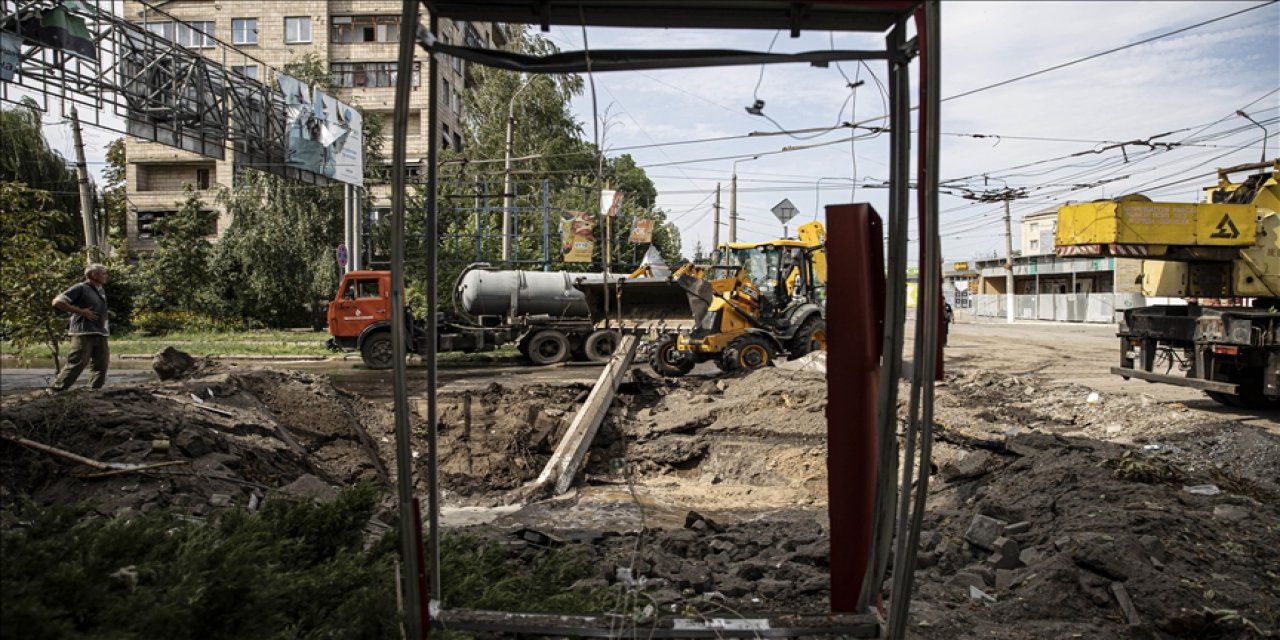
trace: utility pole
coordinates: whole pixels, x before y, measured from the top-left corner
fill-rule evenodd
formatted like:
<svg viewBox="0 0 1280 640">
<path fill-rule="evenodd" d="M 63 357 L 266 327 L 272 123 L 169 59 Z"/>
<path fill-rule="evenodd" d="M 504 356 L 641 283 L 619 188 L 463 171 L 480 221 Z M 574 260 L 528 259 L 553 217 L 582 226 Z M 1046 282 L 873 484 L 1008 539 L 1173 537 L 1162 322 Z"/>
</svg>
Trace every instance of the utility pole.
<svg viewBox="0 0 1280 640">
<path fill-rule="evenodd" d="M 1011 218 L 1009 202 L 1011 198 L 1005 197 L 1003 201 L 1004 209 L 1006 256 L 1005 268 L 1006 272 L 1006 318 L 1008 323 L 1013 323 L 1015 319 L 1014 300 L 1014 281 L 1012 247 Z"/>
<path fill-rule="evenodd" d="M 524 82 L 513 94 L 509 102 L 506 135 L 504 173 L 502 229 L 501 257 L 503 262 L 509 262 L 511 258 L 511 246 L 514 233 L 514 219 L 515 197 L 512 170 L 514 146 L 514 127 L 515 123 L 514 106 L 518 95 L 529 86 L 531 78 L 526 78 Z"/>
<path fill-rule="evenodd" d="M 507 121 L 506 133 L 503 196 L 502 234 L 501 245 L 501 258 L 503 262 L 509 262 L 511 258 L 512 222 L 514 202 L 512 171 L 512 163 L 514 136 L 514 125 L 515 119 L 513 113 L 510 109 Z M 514 105 L 514 96 L 511 104 Z"/>
<path fill-rule="evenodd" d="M 731 180 L 729 211 L 729 221 L 728 236 L 729 242 L 736 242 L 737 226 L 737 186 L 736 163 L 735 164 L 735 169 L 732 175 Z"/>
<path fill-rule="evenodd" d="M 719 183 L 717 183 L 713 208 L 713 227 L 712 244 L 713 248 L 719 246 L 720 228 L 721 188 Z"/>
<path fill-rule="evenodd" d="M 84 151 L 80 123 L 77 110 L 73 105 L 70 111 L 77 170 L 81 211 L 88 263 L 97 262 L 100 256 L 92 194 Z"/>
</svg>

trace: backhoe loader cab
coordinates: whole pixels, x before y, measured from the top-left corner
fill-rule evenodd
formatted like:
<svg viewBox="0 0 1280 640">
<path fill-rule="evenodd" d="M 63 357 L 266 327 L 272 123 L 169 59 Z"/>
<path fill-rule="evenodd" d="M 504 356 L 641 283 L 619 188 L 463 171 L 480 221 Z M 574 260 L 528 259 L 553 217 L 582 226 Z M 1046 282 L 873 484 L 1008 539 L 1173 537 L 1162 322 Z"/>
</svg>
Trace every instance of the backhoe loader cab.
<svg viewBox="0 0 1280 640">
<path fill-rule="evenodd" d="M 825 234 L 821 223 L 810 222 L 799 229 L 800 239 L 780 239 L 754 243 L 729 243 L 721 246 L 713 255 L 714 265 L 702 268 L 701 273 L 685 273 L 675 280 L 688 293 L 694 324 L 692 332 L 663 338 L 651 353 L 651 366 L 661 375 L 678 376 L 687 373 L 699 362 L 714 360 L 725 372 L 768 366 L 777 357 L 797 358 L 810 352 L 826 348 L 825 308 L 826 284 Z"/>
</svg>

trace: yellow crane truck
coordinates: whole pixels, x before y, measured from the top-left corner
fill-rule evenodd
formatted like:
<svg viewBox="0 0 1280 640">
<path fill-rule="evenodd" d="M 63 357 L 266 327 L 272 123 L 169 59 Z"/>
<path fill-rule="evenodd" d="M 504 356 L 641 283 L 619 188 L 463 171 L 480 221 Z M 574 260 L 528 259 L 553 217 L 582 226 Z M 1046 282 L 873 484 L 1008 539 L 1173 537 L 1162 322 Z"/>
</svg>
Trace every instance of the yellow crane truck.
<svg viewBox="0 0 1280 640">
<path fill-rule="evenodd" d="M 1218 170 L 1218 184 L 1206 189 L 1204 203 L 1158 203 L 1140 195 L 1064 206 L 1059 209 L 1055 252 L 1065 256 L 1109 256 L 1142 259 L 1141 292 L 1148 296 L 1183 298 L 1188 304 L 1147 306 L 1125 310 L 1118 334 L 1121 340 L 1119 365 L 1110 371 L 1121 376 L 1197 388 L 1224 405 L 1254 409 L 1280 408 L 1280 159 Z M 1231 182 L 1231 175 L 1249 173 L 1240 182 Z"/>
</svg>

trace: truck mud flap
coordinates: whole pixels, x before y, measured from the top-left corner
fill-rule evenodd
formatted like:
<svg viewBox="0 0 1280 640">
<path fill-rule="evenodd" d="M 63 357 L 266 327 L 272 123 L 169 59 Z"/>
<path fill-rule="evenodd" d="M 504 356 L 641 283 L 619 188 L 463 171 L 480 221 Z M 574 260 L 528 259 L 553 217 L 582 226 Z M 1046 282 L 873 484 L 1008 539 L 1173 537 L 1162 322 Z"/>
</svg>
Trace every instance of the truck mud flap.
<svg viewBox="0 0 1280 640">
<path fill-rule="evenodd" d="M 1239 385 L 1230 383 L 1163 374 L 1123 367 L 1111 367 L 1111 373 L 1128 378 L 1135 378 L 1153 382 L 1157 382 L 1235 395 L 1239 394 Z"/>
</svg>

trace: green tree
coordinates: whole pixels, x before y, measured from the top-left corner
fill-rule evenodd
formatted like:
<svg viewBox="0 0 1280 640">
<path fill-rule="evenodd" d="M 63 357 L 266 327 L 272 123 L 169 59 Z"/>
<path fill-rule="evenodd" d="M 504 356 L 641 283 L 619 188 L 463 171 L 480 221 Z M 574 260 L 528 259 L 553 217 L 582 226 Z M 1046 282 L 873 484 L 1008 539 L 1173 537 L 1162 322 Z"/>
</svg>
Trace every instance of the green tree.
<svg viewBox="0 0 1280 640">
<path fill-rule="evenodd" d="M 123 138 L 118 138 L 107 145 L 106 165 L 103 171 L 104 188 L 103 193 L 103 207 L 106 213 L 107 236 L 112 247 L 121 255 L 127 254 L 127 220 L 128 208 L 126 192 L 126 169 L 127 165 L 126 148 Z"/>
<path fill-rule="evenodd" d="M 83 265 L 78 257 L 58 251 L 54 242 L 41 230 L 68 215 L 54 208 L 53 200 L 46 191 L 29 188 L 21 182 L 0 182 L 0 237 L 4 238 L 5 256 L 0 262 L 0 298 L 5 302 L 0 307 L 0 331 L 16 350 L 34 344 L 44 344 L 50 348 L 56 369 L 61 369 L 60 345 L 65 325 L 65 315 L 51 307 L 52 300 L 74 282 Z"/>
<path fill-rule="evenodd" d="M 57 249 L 65 253 L 76 252 L 84 246 L 82 227 L 75 216 L 79 211 L 79 189 L 77 176 L 60 154 L 52 149 L 44 137 L 40 111 L 35 103 L 28 98 L 20 105 L 13 108 L 0 109 L 0 182 L 20 182 L 30 188 L 44 192 L 48 197 L 43 210 L 64 212 L 67 216 L 51 217 L 38 221 Z"/>
<path fill-rule="evenodd" d="M 236 187 L 220 197 L 233 221 L 214 250 L 213 275 L 225 312 L 238 317 L 254 318 L 271 327 L 307 326 L 319 321 L 314 314 L 321 302 L 331 297 L 337 285 L 337 266 L 332 253 L 342 237 L 342 191 L 340 187 L 316 187 L 301 185 L 273 175 L 247 170 L 237 177 Z"/>
<path fill-rule="evenodd" d="M 186 189 L 187 197 L 178 211 L 157 221 L 155 225 L 158 236 L 156 250 L 141 261 L 140 274 L 144 287 L 139 303 L 143 309 L 157 311 L 179 310 L 190 312 L 208 312 L 212 310 L 211 262 L 212 246 L 206 238 L 214 229 L 216 213 L 206 208 L 189 184 Z"/>
</svg>

